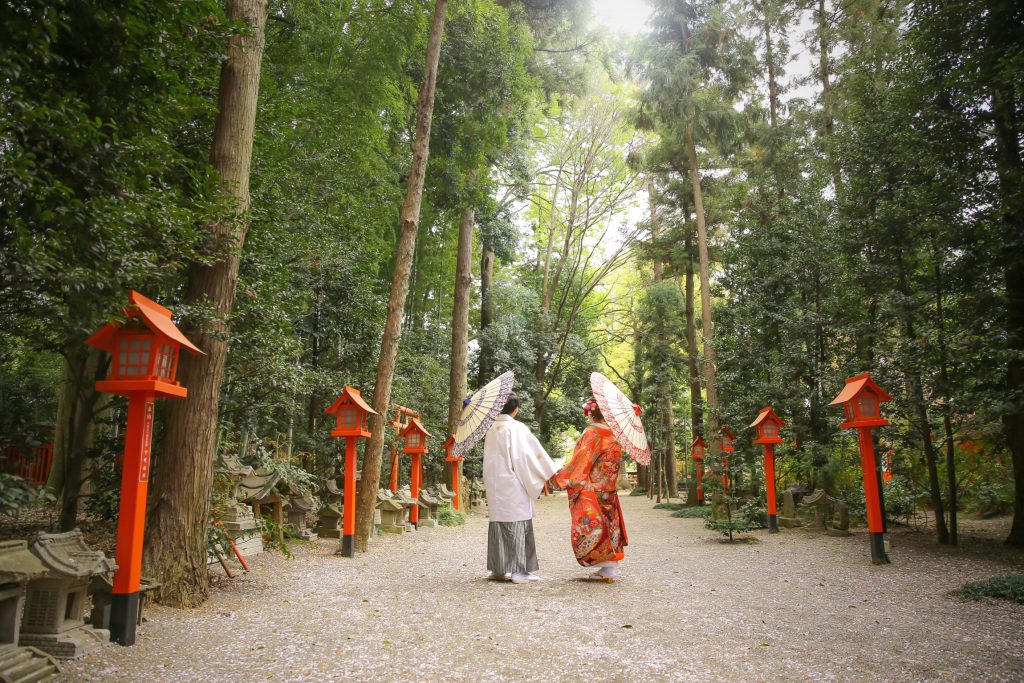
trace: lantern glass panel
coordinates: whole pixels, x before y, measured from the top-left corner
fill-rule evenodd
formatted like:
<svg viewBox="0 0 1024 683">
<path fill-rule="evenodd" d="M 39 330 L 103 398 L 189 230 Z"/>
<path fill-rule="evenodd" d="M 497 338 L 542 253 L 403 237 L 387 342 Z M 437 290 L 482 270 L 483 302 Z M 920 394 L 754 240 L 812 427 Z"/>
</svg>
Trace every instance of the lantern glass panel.
<svg viewBox="0 0 1024 683">
<path fill-rule="evenodd" d="M 858 411 L 861 417 L 879 417 L 879 404 L 878 399 L 871 395 L 858 397 L 857 401 Z"/>
<path fill-rule="evenodd" d="M 408 445 L 411 447 L 416 448 L 420 447 L 421 443 L 421 435 L 414 432 L 409 434 L 408 439 Z"/>
<path fill-rule="evenodd" d="M 694 446 L 693 449 L 693 455 L 702 457 L 704 454 L 704 450 L 705 450 L 703 446 Z"/>
<path fill-rule="evenodd" d="M 176 348 L 170 344 L 164 343 L 159 346 L 159 350 L 157 359 L 156 374 L 160 377 L 168 380 L 172 380 L 174 375 L 175 365 Z"/>
<path fill-rule="evenodd" d="M 844 404 L 844 409 L 845 415 L 847 420 L 852 420 L 856 419 L 855 409 L 853 401 L 849 401 Z"/>
<path fill-rule="evenodd" d="M 358 414 L 356 408 L 353 406 L 347 406 L 340 409 L 338 415 L 338 426 L 343 429 L 354 429 L 358 428 Z"/>
<path fill-rule="evenodd" d="M 118 368 L 120 376 L 143 376 L 149 374 L 149 365 L 152 339 L 148 337 L 127 337 L 120 339 L 118 347 Z"/>
<path fill-rule="evenodd" d="M 766 423 L 763 427 L 763 436 L 767 438 L 776 438 L 778 435 L 778 427 L 773 423 Z"/>
</svg>

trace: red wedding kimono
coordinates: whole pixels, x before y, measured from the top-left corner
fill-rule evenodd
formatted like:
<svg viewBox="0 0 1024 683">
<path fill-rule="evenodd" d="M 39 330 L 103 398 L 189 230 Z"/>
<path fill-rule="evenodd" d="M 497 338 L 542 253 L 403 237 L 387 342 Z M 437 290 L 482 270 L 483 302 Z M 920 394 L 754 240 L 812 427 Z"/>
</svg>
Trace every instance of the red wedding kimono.
<svg viewBox="0 0 1024 683">
<path fill-rule="evenodd" d="M 554 481 L 568 492 L 571 516 L 571 541 L 577 561 L 583 566 L 591 566 L 608 561 L 620 561 L 624 556 L 623 549 L 628 542 L 617 491 L 617 482 L 622 459 L 622 451 L 610 428 L 598 423 L 591 423 L 577 442 L 571 461 L 554 476 Z"/>
</svg>

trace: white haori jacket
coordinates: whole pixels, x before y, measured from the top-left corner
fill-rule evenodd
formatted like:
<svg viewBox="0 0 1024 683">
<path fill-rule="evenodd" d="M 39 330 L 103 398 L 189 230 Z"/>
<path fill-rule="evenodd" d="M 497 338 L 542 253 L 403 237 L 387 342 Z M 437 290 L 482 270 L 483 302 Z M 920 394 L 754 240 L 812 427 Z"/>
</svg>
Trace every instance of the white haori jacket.
<svg viewBox="0 0 1024 683">
<path fill-rule="evenodd" d="M 527 426 L 508 415 L 499 415 L 486 434 L 484 443 L 483 472 L 490 522 L 512 522 L 530 520 L 534 515 L 533 501 L 539 496 L 545 484 L 557 471 L 557 467 L 538 440 Z"/>
</svg>

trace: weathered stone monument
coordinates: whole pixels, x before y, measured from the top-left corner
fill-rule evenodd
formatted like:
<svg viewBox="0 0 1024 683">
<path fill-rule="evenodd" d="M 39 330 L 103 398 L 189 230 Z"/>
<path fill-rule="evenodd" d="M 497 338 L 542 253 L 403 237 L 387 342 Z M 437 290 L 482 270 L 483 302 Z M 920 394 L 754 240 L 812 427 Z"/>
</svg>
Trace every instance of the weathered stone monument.
<svg viewBox="0 0 1024 683">
<path fill-rule="evenodd" d="M 45 567 L 45 574 L 29 580 L 26 603 L 19 644 L 38 648 L 60 659 L 77 658 L 109 641 L 109 630 L 93 628 L 85 623 L 85 610 L 90 582 L 95 575 L 107 575 L 112 577 L 118 566 L 101 552 L 90 549 L 85 543 L 79 530 L 54 534 L 39 532 L 29 548 Z"/>
<path fill-rule="evenodd" d="M 777 519 L 781 527 L 788 528 L 792 528 L 799 525 L 794 498 L 794 492 L 792 488 L 788 488 L 782 492 L 782 515 Z"/>
<path fill-rule="evenodd" d="M 18 646 L 28 581 L 46 573 L 46 568 L 39 559 L 28 550 L 27 542 L 23 540 L 0 541 L 0 681 L 52 681 L 59 677 L 60 671 L 55 658 L 33 647 Z"/>
<path fill-rule="evenodd" d="M 809 509 L 811 513 L 811 518 L 803 526 L 804 529 L 815 531 L 823 531 L 827 530 L 826 521 L 830 504 L 827 495 L 823 489 L 816 489 L 813 493 L 803 499 L 801 506 Z"/>
<path fill-rule="evenodd" d="M 435 527 L 437 524 L 437 516 L 438 508 L 440 503 L 439 499 L 429 493 L 426 489 L 422 489 L 419 493 L 418 502 L 420 512 L 418 524 L 423 527 Z"/>
<path fill-rule="evenodd" d="M 318 536 L 316 532 L 307 525 L 307 515 L 315 510 L 317 506 L 315 498 L 310 494 L 301 494 L 297 491 L 289 490 L 288 504 L 289 503 L 287 516 L 289 525 L 293 528 L 298 538 L 309 541 L 316 540 Z"/>
<path fill-rule="evenodd" d="M 343 490 L 338 487 L 334 476 L 323 478 L 323 488 L 324 504 L 318 512 L 318 524 L 316 530 L 319 537 L 324 538 L 341 539 L 341 525 L 343 514 Z"/>
<path fill-rule="evenodd" d="M 263 540 L 252 508 L 238 498 L 248 494 L 239 491 L 239 486 L 242 481 L 254 474 L 253 468 L 243 464 L 233 456 L 221 456 L 215 472 L 228 478 L 232 482 L 234 503 L 228 507 L 221 520 L 225 534 L 233 541 L 241 554 L 245 557 L 257 555 L 263 552 Z"/>
<path fill-rule="evenodd" d="M 380 514 L 380 521 L 376 528 L 384 533 L 402 534 L 408 530 L 407 506 L 393 498 L 389 490 L 381 488 L 378 492 L 376 508 Z"/>
</svg>

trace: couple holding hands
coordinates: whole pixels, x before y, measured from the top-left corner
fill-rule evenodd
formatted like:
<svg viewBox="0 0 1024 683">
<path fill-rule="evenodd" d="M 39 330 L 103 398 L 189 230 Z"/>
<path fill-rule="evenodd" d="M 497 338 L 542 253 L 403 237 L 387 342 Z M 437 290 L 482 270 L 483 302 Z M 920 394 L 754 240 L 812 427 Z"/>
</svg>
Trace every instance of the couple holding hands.
<svg viewBox="0 0 1024 683">
<path fill-rule="evenodd" d="M 585 580 L 612 583 L 619 577 L 618 563 L 623 557 L 623 548 L 628 543 L 617 492 L 617 482 L 622 460 L 622 450 L 595 401 L 591 399 L 582 409 L 590 422 L 580 438 L 568 463 L 559 471 L 529 427 L 515 420 L 520 402 L 512 393 L 485 436 L 483 471 L 489 514 L 487 567 L 493 580 L 509 580 L 518 584 L 542 580 L 534 573 L 539 569 L 532 521 L 534 514 L 533 503 L 549 480 L 567 491 L 571 516 L 571 545 L 580 566 L 596 569 Z"/>
</svg>

